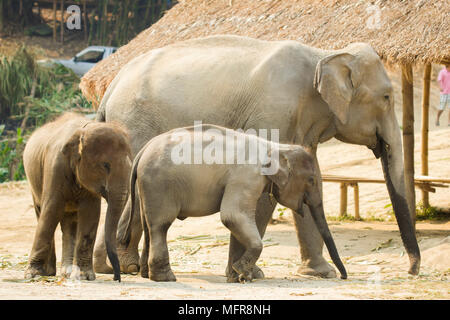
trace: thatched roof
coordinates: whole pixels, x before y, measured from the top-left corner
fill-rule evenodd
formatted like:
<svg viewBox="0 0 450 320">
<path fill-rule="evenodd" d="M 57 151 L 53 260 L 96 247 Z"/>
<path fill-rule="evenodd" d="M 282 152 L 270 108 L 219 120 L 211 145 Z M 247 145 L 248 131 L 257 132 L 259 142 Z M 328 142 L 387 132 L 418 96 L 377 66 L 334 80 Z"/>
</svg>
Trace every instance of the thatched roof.
<svg viewBox="0 0 450 320">
<path fill-rule="evenodd" d="M 182 0 L 157 22 L 111 56 L 97 65 L 83 77 L 80 86 L 85 96 L 95 104 L 100 100 L 109 84 L 123 65 L 133 58 L 151 49 L 160 47 L 182 40 L 217 34 L 227 34 L 244 35 L 256 38 L 276 40 L 283 39 L 297 40 L 309 45 L 326 49 L 336 49 L 341 48 L 352 42 L 369 42 L 383 59 L 392 63 L 419 63 L 430 62 L 439 63 L 445 60 L 450 60 L 450 8 L 448 0 L 381 0 L 375 1 L 353 0 Z"/>
</svg>

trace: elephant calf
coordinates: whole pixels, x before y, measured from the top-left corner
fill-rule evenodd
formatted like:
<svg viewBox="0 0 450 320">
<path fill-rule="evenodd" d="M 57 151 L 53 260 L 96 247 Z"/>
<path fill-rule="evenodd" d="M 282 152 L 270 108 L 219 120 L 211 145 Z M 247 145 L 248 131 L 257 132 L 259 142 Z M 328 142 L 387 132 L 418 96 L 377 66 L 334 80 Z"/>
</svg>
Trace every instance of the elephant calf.
<svg viewBox="0 0 450 320">
<path fill-rule="evenodd" d="M 70 276 L 74 262 L 80 268 L 80 279 L 95 280 L 95 275 L 92 265 L 92 254 L 100 215 L 101 197 L 105 198 L 108 203 L 105 226 L 105 241 L 109 258 L 112 263 L 114 271 L 114 280 L 120 280 L 120 268 L 116 250 L 116 237 L 117 225 L 128 194 L 128 184 L 131 167 L 129 140 L 126 131 L 117 125 L 94 122 L 76 114 L 68 113 L 36 130 L 30 138 L 25 148 L 23 158 L 25 171 L 31 190 L 38 223 L 25 277 L 31 278 L 37 275 L 56 275 L 56 260 L 54 244 L 54 234 L 56 227 L 60 222 L 63 235 L 62 270 L 63 276 Z"/>
<path fill-rule="evenodd" d="M 130 242 L 131 222 L 135 206 L 135 187 L 139 195 L 141 210 L 141 219 L 144 232 L 144 246 L 141 258 L 141 275 L 156 281 L 175 281 L 176 279 L 170 267 L 166 238 L 168 229 L 176 218 L 182 219 L 210 215 L 220 211 L 222 222 L 245 248 L 243 254 L 232 266 L 240 282 L 251 281 L 255 272 L 255 264 L 263 248 L 261 233 L 255 220 L 255 213 L 258 201 L 263 192 L 270 192 L 278 202 L 300 214 L 302 205 L 306 203 L 330 253 L 331 258 L 339 270 L 344 280 L 347 276 L 326 222 L 318 186 L 316 181 L 312 157 L 301 146 L 274 143 L 256 136 L 213 125 L 196 126 L 172 130 L 151 139 L 135 158 L 131 175 L 131 215 L 123 241 Z"/>
</svg>

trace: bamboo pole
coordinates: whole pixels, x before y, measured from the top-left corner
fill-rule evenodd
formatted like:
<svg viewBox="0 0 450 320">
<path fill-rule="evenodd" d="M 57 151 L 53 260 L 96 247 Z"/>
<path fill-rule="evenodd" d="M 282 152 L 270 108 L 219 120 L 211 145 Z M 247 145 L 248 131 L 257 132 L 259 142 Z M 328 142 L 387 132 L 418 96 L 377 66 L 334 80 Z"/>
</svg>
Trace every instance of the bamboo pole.
<svg viewBox="0 0 450 320">
<path fill-rule="evenodd" d="M 3 26 L 4 28 L 3 23 L 4 18 L 3 11 L 4 13 L 3 7 L 4 3 L 3 5 L 3 0 L 0 0 L 0 32 L 4 31 L 3 30 Z"/>
<path fill-rule="evenodd" d="M 62 45 L 64 41 L 64 0 L 61 0 L 61 20 L 60 27 L 61 25 L 60 36 L 60 41 Z"/>
<path fill-rule="evenodd" d="M 142 29 L 143 29 L 147 26 L 151 24 L 152 23 L 148 24 L 149 16 L 152 6 L 152 0 L 151 0 L 147 2 L 144 16 Z"/>
<path fill-rule="evenodd" d="M 413 221 L 415 224 L 415 200 L 414 177 L 414 102 L 413 79 L 413 72 L 411 64 L 404 64 L 402 67 L 402 76 L 403 118 L 402 120 L 403 130 L 404 160 L 404 173 L 406 197 Z"/>
<path fill-rule="evenodd" d="M 103 12 L 104 17 L 103 24 L 102 41 L 103 44 L 106 44 L 106 40 L 108 28 L 108 2 L 109 1 L 105 0 L 104 7 L 104 14 Z"/>
<path fill-rule="evenodd" d="M 356 183 L 352 185 L 354 189 L 354 204 L 355 216 L 355 220 L 361 220 L 360 216 L 359 201 L 359 187 L 357 183 Z"/>
<path fill-rule="evenodd" d="M 53 23 L 54 21 L 53 28 L 53 41 L 56 42 L 57 40 L 57 13 L 56 15 L 57 8 L 57 0 L 53 0 Z"/>
<path fill-rule="evenodd" d="M 348 185 L 345 183 L 341 183 L 340 186 L 340 215 L 341 217 L 346 215 L 347 213 L 347 190 Z"/>
<path fill-rule="evenodd" d="M 87 22 L 87 9 L 86 0 L 83 0 L 83 14 L 84 32 L 84 41 L 86 41 L 87 43 L 88 38 L 87 27 L 88 29 Z"/>
<path fill-rule="evenodd" d="M 422 115 L 421 134 L 422 138 L 421 145 L 421 174 L 427 177 L 428 173 L 428 143 L 429 121 L 429 115 L 430 93 L 431 69 L 431 63 L 426 63 L 423 76 L 423 85 L 422 108 Z M 427 208 L 430 206 L 429 199 L 429 193 L 422 188 L 422 202 L 424 207 Z"/>
</svg>

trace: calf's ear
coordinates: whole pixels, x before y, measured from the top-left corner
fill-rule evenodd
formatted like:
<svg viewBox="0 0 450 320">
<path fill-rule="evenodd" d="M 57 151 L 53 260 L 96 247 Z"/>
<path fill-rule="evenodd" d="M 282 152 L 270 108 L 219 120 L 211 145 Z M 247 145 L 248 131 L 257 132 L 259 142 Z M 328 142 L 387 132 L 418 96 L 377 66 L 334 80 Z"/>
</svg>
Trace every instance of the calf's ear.
<svg viewBox="0 0 450 320">
<path fill-rule="evenodd" d="M 279 189 L 282 189 L 288 184 L 290 172 L 290 166 L 289 161 L 286 156 L 282 153 L 279 153 L 279 154 L 278 158 L 270 158 L 270 162 L 263 166 L 264 167 L 270 167 L 274 165 L 273 161 L 278 163 L 274 164 L 278 167 L 278 169 L 275 173 L 271 174 L 266 174 L 267 178 L 277 185 Z"/>
<path fill-rule="evenodd" d="M 64 145 L 62 149 L 62 152 L 65 156 L 70 157 L 75 157 L 79 159 L 81 155 L 82 147 L 82 130 L 78 129 L 68 140 Z"/>
</svg>

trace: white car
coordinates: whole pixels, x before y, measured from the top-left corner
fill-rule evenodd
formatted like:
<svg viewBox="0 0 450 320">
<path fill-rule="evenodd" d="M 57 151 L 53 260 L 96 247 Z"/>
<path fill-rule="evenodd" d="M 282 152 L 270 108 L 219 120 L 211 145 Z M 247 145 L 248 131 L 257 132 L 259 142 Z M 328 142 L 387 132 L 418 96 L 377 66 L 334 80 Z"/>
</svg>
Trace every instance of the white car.
<svg viewBox="0 0 450 320">
<path fill-rule="evenodd" d="M 81 77 L 86 73 L 98 62 L 113 54 L 117 49 L 116 47 L 96 46 L 90 46 L 77 54 L 71 59 L 67 60 L 59 59 L 53 59 L 52 62 L 61 64 L 70 69 L 74 71 L 75 74 Z"/>
</svg>

